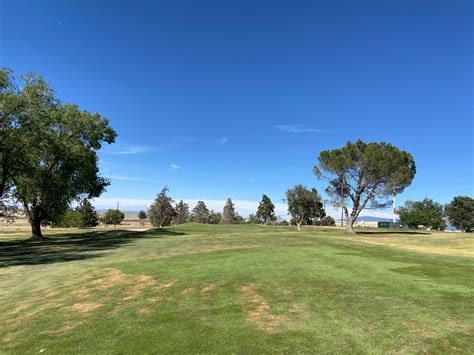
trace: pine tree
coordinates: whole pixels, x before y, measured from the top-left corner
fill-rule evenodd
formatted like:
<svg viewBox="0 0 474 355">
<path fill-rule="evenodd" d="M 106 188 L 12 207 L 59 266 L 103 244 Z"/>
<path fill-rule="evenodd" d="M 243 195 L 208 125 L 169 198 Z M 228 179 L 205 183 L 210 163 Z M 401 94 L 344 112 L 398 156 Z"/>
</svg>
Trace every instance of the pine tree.
<svg viewBox="0 0 474 355">
<path fill-rule="evenodd" d="M 262 199 L 259 205 L 256 213 L 256 217 L 262 220 L 264 224 L 266 224 L 270 221 L 275 218 L 274 209 L 274 205 L 271 201 L 269 197 L 264 194 L 263 193 Z"/>
<path fill-rule="evenodd" d="M 150 207 L 148 213 L 149 219 L 153 226 L 157 226 L 161 228 L 170 224 L 173 218 L 176 214 L 176 212 L 172 205 L 174 200 L 166 194 L 170 191 L 166 185 L 158 195 L 154 202 Z"/>
<path fill-rule="evenodd" d="M 183 224 L 187 222 L 189 218 L 189 207 L 182 199 L 175 207 L 176 215 L 173 219 L 173 223 L 176 224 Z"/>
<path fill-rule="evenodd" d="M 80 212 L 82 214 L 83 222 L 83 226 L 86 227 L 94 227 L 98 225 L 99 223 L 99 219 L 97 213 L 92 205 L 89 200 L 85 199 L 84 198 L 76 209 L 76 211 Z"/>
<path fill-rule="evenodd" d="M 202 223 L 206 224 L 211 222 L 211 216 L 209 211 L 207 207 L 203 201 L 198 201 L 191 214 L 191 221 L 195 223 Z"/>
<path fill-rule="evenodd" d="M 221 223 L 224 224 L 235 224 L 236 222 L 236 215 L 234 205 L 231 199 L 229 198 L 228 198 L 224 207 L 221 219 Z"/>
</svg>

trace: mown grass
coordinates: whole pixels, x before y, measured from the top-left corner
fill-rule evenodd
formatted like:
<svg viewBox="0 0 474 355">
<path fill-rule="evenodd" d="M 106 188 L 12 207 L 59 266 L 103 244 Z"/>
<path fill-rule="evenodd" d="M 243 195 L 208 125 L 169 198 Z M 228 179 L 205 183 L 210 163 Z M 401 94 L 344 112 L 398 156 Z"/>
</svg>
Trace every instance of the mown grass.
<svg viewBox="0 0 474 355">
<path fill-rule="evenodd" d="M 180 226 L 144 232 L 86 232 L 52 235 L 50 241 L 36 242 L 23 240 L 17 235 L 0 235 L 0 350 L 5 353 L 172 353 L 273 353 L 358 352 L 381 353 L 389 352 L 474 353 L 474 237 L 458 234 L 399 234 L 378 232 L 348 236 L 336 229 L 308 228 L 299 234 L 293 228 L 248 225 L 216 226 L 187 224 Z"/>
</svg>

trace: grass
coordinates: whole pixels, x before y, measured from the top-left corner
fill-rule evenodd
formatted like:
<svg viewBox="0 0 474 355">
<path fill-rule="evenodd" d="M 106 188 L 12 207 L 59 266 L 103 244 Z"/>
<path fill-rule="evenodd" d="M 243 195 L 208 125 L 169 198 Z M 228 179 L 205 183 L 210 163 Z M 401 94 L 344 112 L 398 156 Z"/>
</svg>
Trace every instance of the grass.
<svg viewBox="0 0 474 355">
<path fill-rule="evenodd" d="M 402 234 L 377 232 L 348 236 L 336 229 L 308 228 L 299 234 L 292 228 L 248 225 L 216 226 L 189 224 L 146 232 L 94 231 L 51 235 L 51 239 L 43 242 L 26 241 L 19 233 L 0 235 L 0 352 L 21 354 L 42 352 L 53 353 L 296 353 L 343 352 L 384 353 L 389 352 L 474 353 L 474 237 L 461 234 Z"/>
</svg>

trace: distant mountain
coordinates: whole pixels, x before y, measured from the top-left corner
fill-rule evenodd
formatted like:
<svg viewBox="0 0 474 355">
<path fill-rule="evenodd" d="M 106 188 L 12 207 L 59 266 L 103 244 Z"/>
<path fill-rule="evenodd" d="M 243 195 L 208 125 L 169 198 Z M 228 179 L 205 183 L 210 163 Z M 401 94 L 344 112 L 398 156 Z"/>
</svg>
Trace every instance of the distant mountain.
<svg viewBox="0 0 474 355">
<path fill-rule="evenodd" d="M 379 217 L 369 216 L 360 216 L 362 217 L 358 217 L 356 221 L 360 222 L 364 221 L 367 222 L 385 222 L 392 221 L 392 219 Z"/>
</svg>

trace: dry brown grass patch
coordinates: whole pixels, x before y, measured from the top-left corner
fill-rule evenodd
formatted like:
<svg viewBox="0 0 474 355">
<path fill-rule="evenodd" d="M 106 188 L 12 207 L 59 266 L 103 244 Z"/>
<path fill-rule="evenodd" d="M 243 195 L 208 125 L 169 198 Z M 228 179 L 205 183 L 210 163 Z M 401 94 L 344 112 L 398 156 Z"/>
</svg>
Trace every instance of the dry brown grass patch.
<svg viewBox="0 0 474 355">
<path fill-rule="evenodd" d="M 272 314 L 270 305 L 266 299 L 257 292 L 257 287 L 254 285 L 241 286 L 240 291 L 245 297 L 248 303 L 245 309 L 246 317 L 248 322 L 254 325 L 261 330 L 268 333 L 275 333 L 288 326 L 290 322 L 289 316 Z"/>
<path fill-rule="evenodd" d="M 100 288 L 110 288 L 114 286 L 122 283 L 125 281 L 126 275 L 121 271 L 117 269 L 110 269 L 108 270 L 107 271 L 107 275 L 103 278 L 98 279 L 93 281 L 92 284 Z"/>
<path fill-rule="evenodd" d="M 213 291 L 216 287 L 216 285 L 214 284 L 209 284 L 205 286 L 201 289 L 201 295 L 204 295 L 209 293 Z"/>
<path fill-rule="evenodd" d="M 103 304 L 101 303 L 76 303 L 71 306 L 67 307 L 69 309 L 76 312 L 83 314 L 88 314 L 94 311 L 103 306 Z"/>
</svg>

